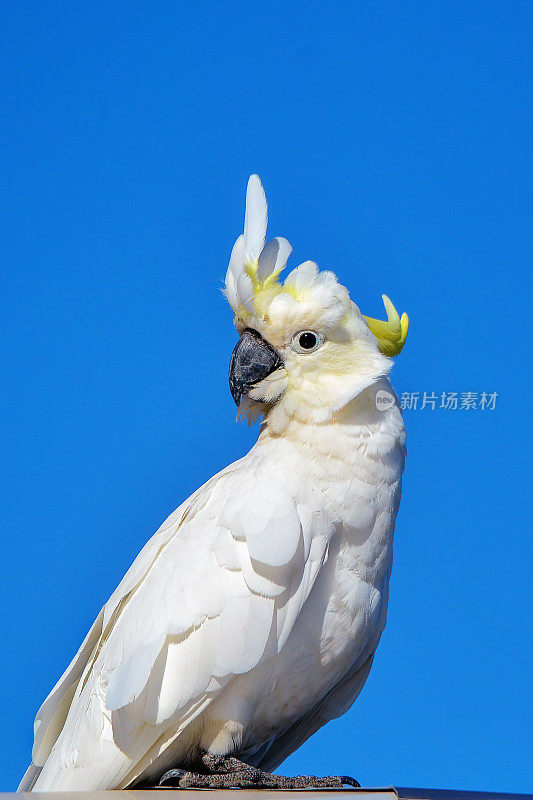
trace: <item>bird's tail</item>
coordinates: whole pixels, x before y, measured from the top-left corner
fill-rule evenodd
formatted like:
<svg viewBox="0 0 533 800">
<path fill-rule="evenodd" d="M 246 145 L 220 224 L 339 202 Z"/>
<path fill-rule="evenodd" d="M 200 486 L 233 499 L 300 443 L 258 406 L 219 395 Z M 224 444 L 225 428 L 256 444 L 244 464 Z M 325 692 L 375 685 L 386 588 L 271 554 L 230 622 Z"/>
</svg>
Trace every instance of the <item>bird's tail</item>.
<svg viewBox="0 0 533 800">
<path fill-rule="evenodd" d="M 42 767 L 36 765 L 32 762 L 26 771 L 18 787 L 17 792 L 29 792 L 32 790 L 35 783 L 40 773 L 41 773 Z"/>
</svg>

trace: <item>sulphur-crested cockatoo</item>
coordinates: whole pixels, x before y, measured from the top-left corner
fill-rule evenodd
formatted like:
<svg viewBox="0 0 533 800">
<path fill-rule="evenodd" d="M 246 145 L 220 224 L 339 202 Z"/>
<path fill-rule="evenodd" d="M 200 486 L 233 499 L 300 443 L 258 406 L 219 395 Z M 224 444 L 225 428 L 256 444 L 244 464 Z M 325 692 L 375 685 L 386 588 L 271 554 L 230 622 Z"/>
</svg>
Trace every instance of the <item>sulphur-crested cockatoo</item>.
<svg viewBox="0 0 533 800">
<path fill-rule="evenodd" d="M 407 316 L 401 318 L 385 296 L 388 322 L 364 318 L 332 271 L 319 272 L 316 264 L 307 260 L 279 281 L 292 248 L 284 237 L 266 243 L 267 205 L 261 181 L 253 174 L 248 183 L 244 232 L 235 242 L 226 278 L 226 293 L 240 337 L 230 361 L 230 388 L 242 416 L 262 419 L 258 440 L 249 453 L 217 474 L 185 501 L 149 540 L 97 618 L 73 660 L 36 715 L 33 760 L 19 788 L 37 791 L 113 789 L 157 782 L 168 769 L 182 779 L 181 785 L 195 785 L 191 773 L 226 773 L 245 761 L 250 781 L 275 768 L 317 729 L 349 708 L 365 683 L 385 623 L 394 526 L 399 504 L 406 438 L 399 405 L 388 379 L 392 356 L 400 352 L 407 334 Z"/>
</svg>

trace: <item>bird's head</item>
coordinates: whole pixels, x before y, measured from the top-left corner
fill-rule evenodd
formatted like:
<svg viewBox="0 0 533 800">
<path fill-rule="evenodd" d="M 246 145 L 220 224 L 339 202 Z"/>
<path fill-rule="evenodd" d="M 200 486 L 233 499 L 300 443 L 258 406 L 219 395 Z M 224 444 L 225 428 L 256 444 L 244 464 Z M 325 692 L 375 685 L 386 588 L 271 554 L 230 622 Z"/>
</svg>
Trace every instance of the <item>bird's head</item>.
<svg viewBox="0 0 533 800">
<path fill-rule="evenodd" d="M 320 272 L 314 262 L 306 261 L 288 274 L 282 283 L 279 277 L 293 248 L 286 239 L 278 237 L 265 244 L 267 224 L 267 204 L 261 181 L 257 175 L 252 175 L 248 183 L 244 232 L 235 243 L 225 281 L 225 292 L 234 314 L 234 321 L 240 338 L 232 354 L 229 373 L 230 389 L 240 412 L 251 420 L 263 415 L 279 430 L 291 419 L 317 423 L 326 421 L 369 386 L 388 373 L 392 364 L 390 358 L 401 351 L 407 335 L 408 319 L 406 313 L 400 318 L 390 300 L 383 295 L 388 321 L 365 318 L 331 270 Z"/>
</svg>

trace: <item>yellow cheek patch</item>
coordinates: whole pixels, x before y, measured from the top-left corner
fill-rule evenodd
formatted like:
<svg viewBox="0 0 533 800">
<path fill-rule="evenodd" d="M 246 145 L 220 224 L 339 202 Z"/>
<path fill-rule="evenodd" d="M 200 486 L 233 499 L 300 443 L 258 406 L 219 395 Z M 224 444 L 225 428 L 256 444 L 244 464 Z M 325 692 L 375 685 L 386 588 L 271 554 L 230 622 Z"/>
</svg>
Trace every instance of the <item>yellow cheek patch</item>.
<svg viewBox="0 0 533 800">
<path fill-rule="evenodd" d="M 397 356 L 402 350 L 406 340 L 409 326 L 409 320 L 407 314 L 403 313 L 401 318 L 390 299 L 383 293 L 382 298 L 386 310 L 388 321 L 378 320 L 365 316 L 365 318 L 370 330 L 374 335 L 378 341 L 380 351 L 385 355 L 390 357 Z"/>
</svg>

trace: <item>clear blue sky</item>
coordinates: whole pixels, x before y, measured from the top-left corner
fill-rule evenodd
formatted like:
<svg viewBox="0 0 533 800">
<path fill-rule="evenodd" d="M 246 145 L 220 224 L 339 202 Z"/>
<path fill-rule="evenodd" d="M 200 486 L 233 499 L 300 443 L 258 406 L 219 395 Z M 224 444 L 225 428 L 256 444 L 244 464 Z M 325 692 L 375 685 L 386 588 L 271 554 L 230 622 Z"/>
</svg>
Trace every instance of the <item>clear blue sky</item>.
<svg viewBox="0 0 533 800">
<path fill-rule="evenodd" d="M 209 476 L 248 450 L 258 431 L 236 423 L 226 367 L 236 336 L 220 288 L 232 244 L 242 228 L 245 185 L 250 172 L 260 172 L 270 203 L 271 233 L 288 236 L 294 247 L 292 266 L 308 258 L 336 271 L 366 314 L 380 316 L 382 290 L 412 317 L 408 343 L 393 372 L 398 392 L 499 392 L 495 410 L 407 410 L 408 460 L 397 532 L 388 626 L 366 688 L 350 714 L 323 729 L 285 763 L 286 772 L 351 773 L 370 786 L 387 784 L 531 791 L 531 427 L 531 312 L 531 208 L 528 181 L 532 5 L 528 2 L 304 2 L 300 3 L 20 2 L 4 6 L 0 53 L 3 94 L 0 130 L 2 161 L 1 459 L 3 652 L 1 686 L 2 734 L 0 789 L 14 788 L 29 759 L 34 712 L 77 648 L 86 630 L 144 542 L 172 510 Z"/>
</svg>

